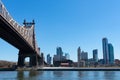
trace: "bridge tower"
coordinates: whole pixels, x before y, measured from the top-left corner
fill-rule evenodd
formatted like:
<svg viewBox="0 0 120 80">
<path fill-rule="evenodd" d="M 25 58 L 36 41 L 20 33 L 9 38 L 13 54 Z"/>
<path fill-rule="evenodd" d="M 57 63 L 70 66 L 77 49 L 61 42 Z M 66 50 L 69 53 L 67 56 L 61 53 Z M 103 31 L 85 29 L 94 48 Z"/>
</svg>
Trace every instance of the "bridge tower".
<svg viewBox="0 0 120 80">
<path fill-rule="evenodd" d="M 39 65 L 38 64 L 39 57 L 38 56 L 36 52 L 35 52 L 36 47 L 35 44 L 36 46 L 35 39 L 35 35 L 34 28 L 35 24 L 34 20 L 31 22 L 26 22 L 26 20 L 24 20 L 23 25 L 24 23 L 24 28 L 28 29 L 32 27 L 33 27 L 33 28 L 32 32 L 29 33 L 32 33 L 32 42 L 34 50 L 35 51 L 24 50 L 19 50 L 18 59 L 18 67 L 22 67 L 25 66 L 25 58 L 28 57 L 30 58 L 29 65 L 30 67 L 35 66 Z"/>
</svg>

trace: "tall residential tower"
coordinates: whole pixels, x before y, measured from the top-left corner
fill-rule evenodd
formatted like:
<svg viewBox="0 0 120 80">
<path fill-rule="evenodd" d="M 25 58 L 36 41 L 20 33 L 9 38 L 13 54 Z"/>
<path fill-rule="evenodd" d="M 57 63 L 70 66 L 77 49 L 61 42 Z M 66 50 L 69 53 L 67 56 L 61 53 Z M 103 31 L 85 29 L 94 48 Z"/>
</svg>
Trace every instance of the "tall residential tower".
<svg viewBox="0 0 120 80">
<path fill-rule="evenodd" d="M 110 64 L 114 64 L 114 49 L 112 44 L 110 42 L 108 45 L 109 57 L 109 62 Z"/>
<path fill-rule="evenodd" d="M 80 67 L 80 62 L 81 58 L 80 54 L 81 56 L 81 50 L 79 46 L 77 50 L 77 51 L 78 63 L 78 67 Z"/>
<path fill-rule="evenodd" d="M 103 56 L 104 64 L 114 64 L 114 49 L 112 44 L 110 42 L 109 44 L 107 38 L 103 38 L 102 42 L 103 48 Z"/>
<path fill-rule="evenodd" d="M 99 50 L 95 49 L 93 51 L 93 58 L 94 62 L 98 62 L 98 51 Z"/>
<path fill-rule="evenodd" d="M 103 56 L 104 64 L 109 64 L 109 59 L 108 46 L 108 42 L 107 38 L 103 38 L 102 41 L 103 52 Z"/>
<path fill-rule="evenodd" d="M 56 52 L 59 57 L 60 61 L 62 60 L 63 52 L 61 47 L 57 47 L 56 50 Z"/>
<path fill-rule="evenodd" d="M 50 65 L 51 65 L 51 59 L 52 59 L 49 53 L 47 56 L 47 64 Z"/>
</svg>

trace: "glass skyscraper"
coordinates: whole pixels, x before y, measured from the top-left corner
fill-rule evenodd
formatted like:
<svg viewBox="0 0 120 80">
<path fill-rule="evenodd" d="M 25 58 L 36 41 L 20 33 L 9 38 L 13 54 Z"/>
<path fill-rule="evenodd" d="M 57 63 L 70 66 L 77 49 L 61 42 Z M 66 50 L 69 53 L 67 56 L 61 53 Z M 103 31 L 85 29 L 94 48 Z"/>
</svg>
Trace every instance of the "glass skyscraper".
<svg viewBox="0 0 120 80">
<path fill-rule="evenodd" d="M 51 65 L 51 59 L 52 59 L 49 53 L 47 56 L 47 64 Z"/>
<path fill-rule="evenodd" d="M 103 46 L 103 56 L 104 64 L 114 64 L 114 49 L 112 44 L 110 42 L 109 44 L 107 38 L 103 38 L 102 42 Z"/>
<path fill-rule="evenodd" d="M 110 42 L 108 45 L 109 57 L 109 62 L 110 64 L 114 64 L 114 49 L 112 44 Z"/>
<path fill-rule="evenodd" d="M 79 46 L 77 50 L 78 64 L 78 67 L 80 67 L 80 63 L 81 57 L 81 50 Z"/>
<path fill-rule="evenodd" d="M 108 46 L 108 42 L 107 38 L 103 38 L 102 41 L 103 52 L 103 56 L 104 64 L 109 64 L 109 57 Z"/>
<path fill-rule="evenodd" d="M 61 47 L 57 47 L 56 52 L 59 57 L 60 57 L 60 62 L 62 60 L 63 52 Z"/>
<path fill-rule="evenodd" d="M 93 60 L 96 62 L 98 62 L 98 51 L 99 50 L 95 49 L 93 51 Z"/>
</svg>

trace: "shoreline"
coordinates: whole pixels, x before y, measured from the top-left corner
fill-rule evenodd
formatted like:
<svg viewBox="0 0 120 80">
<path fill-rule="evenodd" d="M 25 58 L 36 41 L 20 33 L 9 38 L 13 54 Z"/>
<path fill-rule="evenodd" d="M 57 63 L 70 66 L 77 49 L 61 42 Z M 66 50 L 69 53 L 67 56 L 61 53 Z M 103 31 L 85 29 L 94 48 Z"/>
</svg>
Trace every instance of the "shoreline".
<svg viewBox="0 0 120 80">
<path fill-rule="evenodd" d="M 86 68 L 82 67 L 84 68 L 72 67 L 45 67 L 37 69 L 39 71 L 120 71 L 120 67 L 84 67 Z"/>
<path fill-rule="evenodd" d="M 10 68 L 0 68 L 0 71 L 16 71 L 16 69 Z"/>
<path fill-rule="evenodd" d="M 0 68 L 0 71 L 32 71 L 30 70 L 35 71 L 120 71 L 120 67 L 79 67 L 81 68 L 75 67 L 40 67 L 36 68 L 21 68 L 17 69 L 9 68 Z"/>
</svg>

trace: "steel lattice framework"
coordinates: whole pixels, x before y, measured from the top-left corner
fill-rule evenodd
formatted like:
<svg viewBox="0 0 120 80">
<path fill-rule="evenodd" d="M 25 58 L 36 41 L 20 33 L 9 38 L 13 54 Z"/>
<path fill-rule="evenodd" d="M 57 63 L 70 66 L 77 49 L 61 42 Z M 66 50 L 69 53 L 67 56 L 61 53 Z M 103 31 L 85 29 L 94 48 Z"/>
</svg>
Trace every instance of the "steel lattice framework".
<svg viewBox="0 0 120 80">
<path fill-rule="evenodd" d="M 17 33 L 22 36 L 23 39 L 27 42 L 28 42 L 28 43 L 35 51 L 35 53 L 36 51 L 38 55 L 39 53 L 39 52 L 37 44 L 35 38 L 34 25 L 33 25 L 30 27 L 29 28 L 25 26 L 22 26 L 14 20 L 5 7 L 4 5 L 0 0 L 0 16 L 2 16 L 13 28 L 17 31 L 15 32 L 19 32 Z"/>
</svg>

